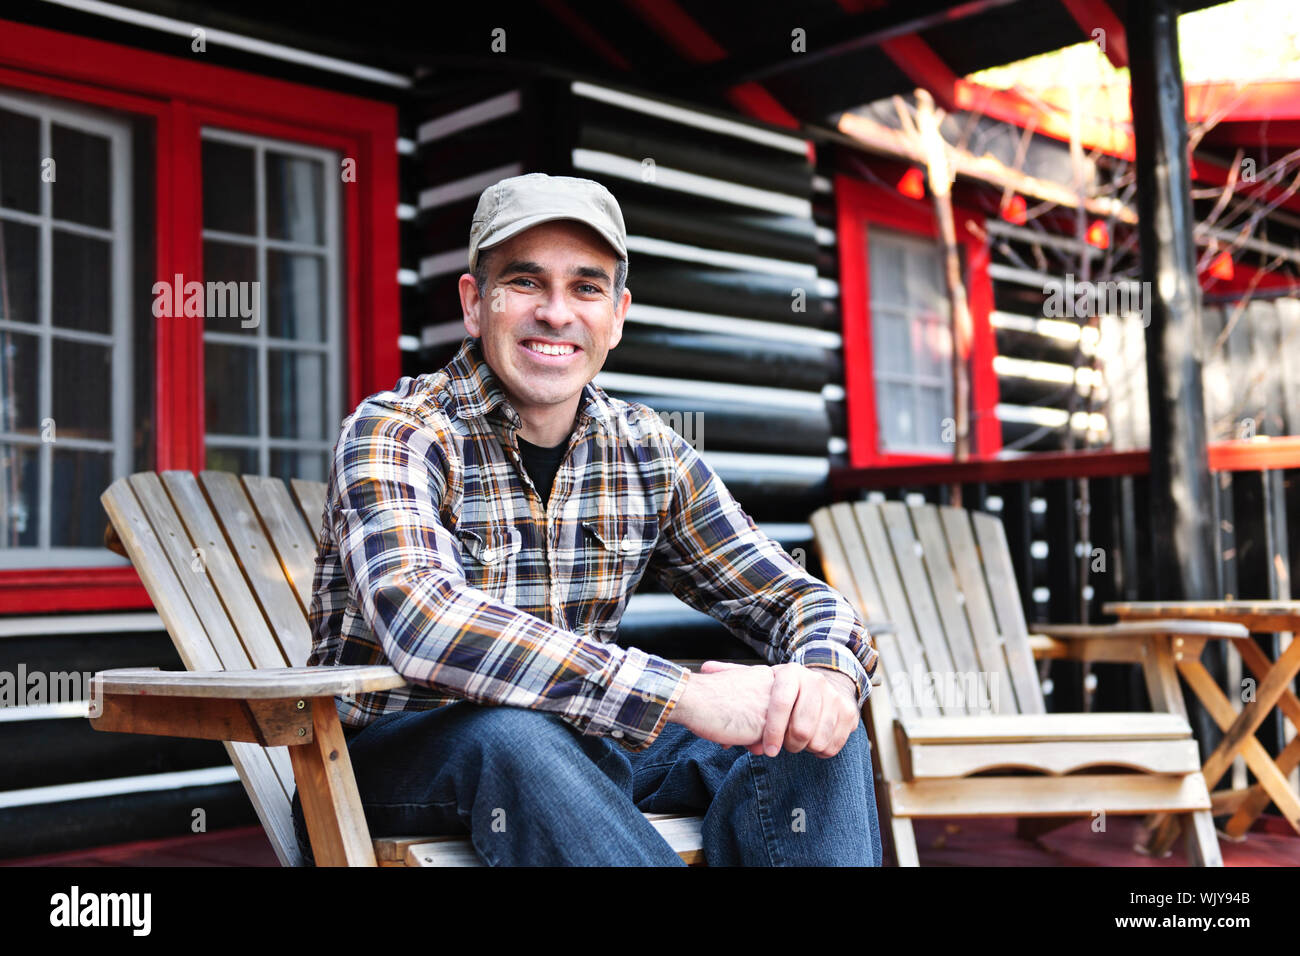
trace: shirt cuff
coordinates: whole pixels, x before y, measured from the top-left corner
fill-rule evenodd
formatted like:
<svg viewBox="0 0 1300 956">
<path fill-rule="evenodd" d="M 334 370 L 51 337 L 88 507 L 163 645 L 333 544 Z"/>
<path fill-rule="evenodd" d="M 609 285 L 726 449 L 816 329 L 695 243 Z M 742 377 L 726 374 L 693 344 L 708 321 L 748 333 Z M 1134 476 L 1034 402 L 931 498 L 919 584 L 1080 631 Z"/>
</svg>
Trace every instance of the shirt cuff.
<svg viewBox="0 0 1300 956">
<path fill-rule="evenodd" d="M 628 648 L 623 661 L 616 670 L 583 733 L 609 735 L 633 753 L 648 748 L 665 726 L 669 715 L 684 691 L 689 677 L 689 670 L 666 659 L 648 654 L 638 648 Z"/>
<path fill-rule="evenodd" d="M 857 708 L 861 710 L 870 694 L 871 686 L 864 667 L 855 655 L 842 643 L 832 640 L 817 640 L 802 645 L 792 654 L 791 661 L 807 667 L 821 667 L 841 673 L 853 680 L 856 688 L 857 696 Z"/>
</svg>

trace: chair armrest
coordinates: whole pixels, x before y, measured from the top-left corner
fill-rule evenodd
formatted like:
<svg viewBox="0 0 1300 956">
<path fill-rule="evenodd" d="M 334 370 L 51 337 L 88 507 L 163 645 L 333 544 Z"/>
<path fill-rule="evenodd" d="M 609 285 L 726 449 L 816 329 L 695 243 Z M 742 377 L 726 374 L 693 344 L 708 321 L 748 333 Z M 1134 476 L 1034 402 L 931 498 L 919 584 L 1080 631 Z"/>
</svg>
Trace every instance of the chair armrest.
<svg viewBox="0 0 1300 956">
<path fill-rule="evenodd" d="M 407 683 L 391 666 L 383 665 L 321 667 L 267 668 L 254 670 L 173 672 L 150 668 L 126 668 L 99 672 L 94 676 L 104 694 L 263 701 L 344 695 L 399 688 Z"/>
<path fill-rule="evenodd" d="M 319 704 L 329 710 L 321 715 L 327 722 L 337 722 L 334 696 L 403 687 L 407 683 L 391 666 L 369 666 L 284 668 L 234 671 L 170 672 L 147 668 L 116 669 L 97 673 L 92 680 L 89 716 L 93 730 L 251 743 L 266 747 L 312 743 L 314 736 L 313 710 Z"/>
<path fill-rule="evenodd" d="M 1229 623 L 1185 620 L 1156 620 L 1139 622 L 1124 622 L 1116 624 L 1035 625 L 1035 634 L 1030 635 L 1030 644 L 1036 659 L 1064 659 L 1083 661 L 1140 663 L 1145 660 L 1149 643 L 1154 638 L 1169 636 L 1204 639 L 1248 637 L 1248 632 L 1243 626 Z"/>
<path fill-rule="evenodd" d="M 1104 638 L 1171 636 L 1187 636 L 1228 639 L 1246 637 L 1250 634 L 1243 625 L 1224 622 L 1189 620 L 1153 620 L 1124 622 L 1109 624 L 1046 624 L 1034 625 L 1034 633 L 1059 640 L 1070 640 Z"/>
</svg>

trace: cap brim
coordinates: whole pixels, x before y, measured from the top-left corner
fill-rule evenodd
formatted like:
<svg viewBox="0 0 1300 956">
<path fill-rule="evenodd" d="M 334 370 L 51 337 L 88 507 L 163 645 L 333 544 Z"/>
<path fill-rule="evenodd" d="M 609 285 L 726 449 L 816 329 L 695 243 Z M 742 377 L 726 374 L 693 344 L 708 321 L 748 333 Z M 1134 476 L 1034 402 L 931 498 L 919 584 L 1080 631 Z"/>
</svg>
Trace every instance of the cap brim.
<svg viewBox="0 0 1300 956">
<path fill-rule="evenodd" d="M 626 259 L 626 253 L 620 253 L 617 238 L 608 231 L 584 219 L 569 215 L 555 214 L 541 214 L 526 218 L 512 225 L 493 238 L 489 244 L 480 243 L 475 252 L 475 262 L 470 264 L 472 269 L 476 266 L 478 256 L 482 251 L 492 248 L 534 226 L 553 221 L 573 221 L 589 227 L 607 242 L 617 258 Z"/>
</svg>

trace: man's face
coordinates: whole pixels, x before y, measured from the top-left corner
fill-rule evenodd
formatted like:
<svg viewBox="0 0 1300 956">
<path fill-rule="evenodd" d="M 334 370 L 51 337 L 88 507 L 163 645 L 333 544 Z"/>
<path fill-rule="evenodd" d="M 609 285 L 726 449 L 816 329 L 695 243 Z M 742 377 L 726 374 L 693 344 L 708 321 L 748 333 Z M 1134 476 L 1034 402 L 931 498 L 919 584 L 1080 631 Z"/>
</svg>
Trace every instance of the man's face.
<svg viewBox="0 0 1300 956">
<path fill-rule="evenodd" d="M 481 339 L 484 358 L 500 380 L 512 404 L 524 416 L 572 401 L 602 367 L 609 351 L 618 344 L 631 295 L 625 288 L 617 304 L 613 299 L 614 272 L 618 260 L 612 248 L 591 228 L 571 220 L 540 224 L 479 254 L 489 256 L 488 282 L 481 298 L 471 274 L 461 276 L 460 291 L 467 332 Z"/>
</svg>

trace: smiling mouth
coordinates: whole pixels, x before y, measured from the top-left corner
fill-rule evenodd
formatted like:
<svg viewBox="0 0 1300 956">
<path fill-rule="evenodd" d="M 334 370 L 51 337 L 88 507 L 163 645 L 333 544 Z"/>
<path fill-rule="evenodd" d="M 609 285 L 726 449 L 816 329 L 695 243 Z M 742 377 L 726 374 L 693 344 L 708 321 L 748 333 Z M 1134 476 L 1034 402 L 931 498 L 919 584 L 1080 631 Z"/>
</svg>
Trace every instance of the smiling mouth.
<svg viewBox="0 0 1300 956">
<path fill-rule="evenodd" d="M 534 354 L 550 356 L 564 356 L 573 354 L 580 349 L 571 343 L 554 343 L 541 340 L 529 339 L 520 343 L 523 347 Z"/>
</svg>

